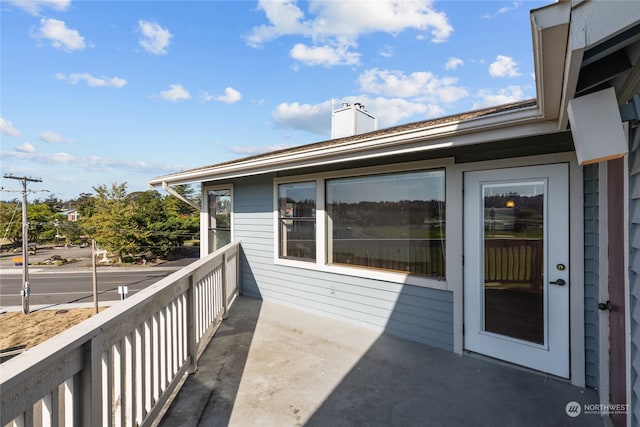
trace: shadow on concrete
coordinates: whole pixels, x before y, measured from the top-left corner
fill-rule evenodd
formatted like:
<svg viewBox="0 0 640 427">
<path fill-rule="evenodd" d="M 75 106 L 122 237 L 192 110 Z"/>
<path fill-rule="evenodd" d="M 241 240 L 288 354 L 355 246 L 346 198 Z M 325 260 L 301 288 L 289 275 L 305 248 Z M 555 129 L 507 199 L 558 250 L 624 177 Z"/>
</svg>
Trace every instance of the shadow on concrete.
<svg viewBox="0 0 640 427">
<path fill-rule="evenodd" d="M 580 405 L 598 403 L 596 391 L 577 388 L 567 383 L 535 373 L 466 355 L 462 356 L 388 335 L 382 335 L 371 347 L 309 419 L 305 426 L 509 426 L 519 427 L 534 426 L 603 426 L 603 419 L 597 415 L 580 415 L 576 418 L 569 417 L 566 412 L 568 402 L 577 401 Z"/>
<path fill-rule="evenodd" d="M 260 314 L 262 305 L 258 287 L 250 289 L 257 299 L 237 297 L 229 310 L 228 317 L 222 323 L 200 358 L 196 372 L 189 375 L 172 404 L 164 415 L 159 425 L 166 427 L 224 426 L 228 425 L 232 413 Z M 255 283 L 255 279 L 242 250 L 240 256 L 240 266 L 244 282 Z"/>
<path fill-rule="evenodd" d="M 208 425 L 223 426 L 228 425 L 253 338 L 260 313 L 261 304 L 255 300 L 237 298 L 229 311 L 229 317 L 221 325 L 199 360 L 197 371 L 188 377 L 178 395 L 158 425 L 167 427 L 184 426 L 203 426 Z"/>
<path fill-rule="evenodd" d="M 409 340 L 398 336 L 398 324 L 407 321 L 408 309 L 403 302 L 416 300 L 415 287 L 405 286 L 389 319 L 385 333 L 380 335 L 306 422 L 305 426 L 493 426 L 535 427 L 544 426 L 603 426 L 603 417 L 593 414 L 582 414 L 574 418 L 567 415 L 566 408 L 570 402 L 578 402 L 583 409 L 585 404 L 597 404 L 599 400 L 595 390 L 580 388 L 560 379 L 501 362 L 469 354 L 461 355 L 418 342 L 435 338 L 426 335 Z M 438 347 L 445 348 L 453 343 L 433 342 Z M 413 310 L 413 316 L 419 311 Z"/>
</svg>

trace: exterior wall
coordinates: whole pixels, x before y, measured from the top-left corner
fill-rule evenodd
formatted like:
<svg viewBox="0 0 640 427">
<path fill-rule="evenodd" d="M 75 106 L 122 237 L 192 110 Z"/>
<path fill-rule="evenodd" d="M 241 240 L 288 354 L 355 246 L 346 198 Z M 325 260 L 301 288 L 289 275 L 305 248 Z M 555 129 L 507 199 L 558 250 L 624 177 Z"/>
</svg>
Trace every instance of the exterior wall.
<svg viewBox="0 0 640 427">
<path fill-rule="evenodd" d="M 390 334 L 448 350 L 453 352 L 453 292 L 383 281 L 274 264 L 274 241 L 273 186 L 273 175 L 261 175 L 234 181 L 234 220 L 235 238 L 240 240 L 243 253 L 241 264 L 242 293 L 246 295 L 266 299 L 362 324 Z"/>
<path fill-rule="evenodd" d="M 598 314 L 599 253 L 599 216 L 598 165 L 584 166 L 583 172 L 584 186 L 584 228 L 585 232 L 584 245 L 585 270 L 584 281 L 585 331 L 585 382 L 587 387 L 599 388 L 599 327 Z"/>
<path fill-rule="evenodd" d="M 635 126 L 631 128 L 630 137 L 629 168 L 629 288 L 630 292 L 629 299 L 630 325 L 631 396 L 628 397 L 631 405 L 631 426 L 640 426 L 640 129 L 637 122 Z"/>
</svg>

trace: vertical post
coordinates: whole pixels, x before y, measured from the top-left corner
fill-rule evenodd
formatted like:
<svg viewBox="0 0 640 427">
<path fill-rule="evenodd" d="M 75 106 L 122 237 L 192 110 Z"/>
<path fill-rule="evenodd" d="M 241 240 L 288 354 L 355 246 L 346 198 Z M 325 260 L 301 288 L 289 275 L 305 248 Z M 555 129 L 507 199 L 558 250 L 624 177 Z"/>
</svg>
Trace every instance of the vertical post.
<svg viewBox="0 0 640 427">
<path fill-rule="evenodd" d="M 92 270 L 93 286 L 93 290 L 94 310 L 96 315 L 99 311 L 98 299 L 97 286 L 97 274 L 96 255 L 97 257 L 96 250 L 96 243 L 95 239 L 92 239 Z"/>
<path fill-rule="evenodd" d="M 227 259 L 226 252 L 222 254 L 221 284 L 222 286 L 223 311 L 222 318 L 227 320 L 228 314 L 228 308 L 227 285 Z"/>
<path fill-rule="evenodd" d="M 29 303 L 30 288 L 28 267 L 29 268 L 28 237 L 28 228 L 27 205 L 26 180 L 23 180 L 22 203 L 22 246 L 23 258 L 22 281 L 22 287 L 21 291 L 23 314 L 27 314 L 30 312 Z"/>
<path fill-rule="evenodd" d="M 27 182 L 42 182 L 41 179 L 25 177 L 17 177 L 9 174 L 5 174 L 4 177 L 8 179 L 13 179 L 21 181 L 22 185 L 22 241 L 23 261 L 22 284 L 21 294 L 22 300 L 23 314 L 29 314 L 29 299 L 30 289 L 28 268 L 29 264 L 28 257 L 28 229 L 27 206 Z"/>
<path fill-rule="evenodd" d="M 197 335 L 196 326 L 196 318 L 197 314 L 196 305 L 195 284 L 196 286 L 193 273 L 188 277 L 189 285 L 187 293 L 187 301 L 186 305 L 187 313 L 186 317 L 187 321 L 187 355 L 190 360 L 190 365 L 187 371 L 191 374 L 196 372 L 197 368 L 197 356 L 198 351 L 196 333 Z"/>
</svg>

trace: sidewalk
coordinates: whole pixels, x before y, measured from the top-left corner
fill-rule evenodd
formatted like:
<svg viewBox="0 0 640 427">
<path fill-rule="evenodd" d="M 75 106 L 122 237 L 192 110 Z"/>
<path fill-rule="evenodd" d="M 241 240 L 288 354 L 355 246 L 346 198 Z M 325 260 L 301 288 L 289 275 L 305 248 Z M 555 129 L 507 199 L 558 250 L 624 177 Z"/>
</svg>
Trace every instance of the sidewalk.
<svg viewBox="0 0 640 427">
<path fill-rule="evenodd" d="M 39 305 L 29 305 L 29 311 L 32 312 L 42 310 L 66 310 L 80 308 L 94 308 L 94 302 L 88 303 L 75 303 L 61 304 Z M 5 306 L 0 308 L 0 314 L 12 312 L 18 312 L 22 311 L 22 306 Z M 99 301 L 99 307 L 109 307 L 119 302 L 119 300 L 114 300 L 110 301 Z"/>
</svg>

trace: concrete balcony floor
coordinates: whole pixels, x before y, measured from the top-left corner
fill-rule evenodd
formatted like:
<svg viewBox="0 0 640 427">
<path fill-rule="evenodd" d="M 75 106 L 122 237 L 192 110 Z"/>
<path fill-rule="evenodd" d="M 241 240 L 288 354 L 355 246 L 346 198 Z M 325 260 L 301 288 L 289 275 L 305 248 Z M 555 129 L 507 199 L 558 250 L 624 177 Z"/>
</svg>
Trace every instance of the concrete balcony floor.
<svg viewBox="0 0 640 427">
<path fill-rule="evenodd" d="M 231 308 L 229 317 L 221 326 L 200 360 L 197 372 L 189 376 L 159 425 L 166 426 L 397 426 L 604 426 L 605 418 L 594 414 L 582 414 L 570 418 L 566 412 L 567 403 L 598 404 L 598 397 L 594 390 L 579 388 L 561 380 L 505 364 L 468 355 L 462 356 L 377 332 L 356 325 L 294 309 L 287 306 L 240 296 Z"/>
</svg>

